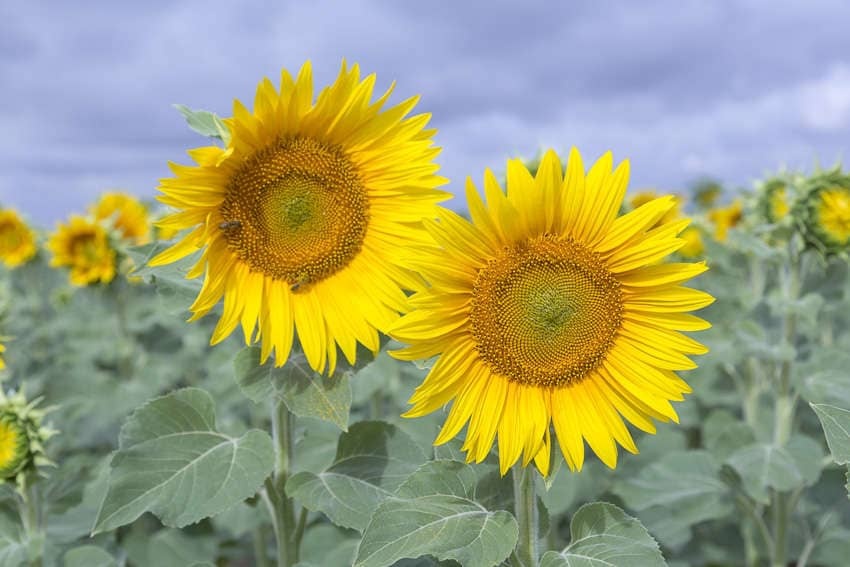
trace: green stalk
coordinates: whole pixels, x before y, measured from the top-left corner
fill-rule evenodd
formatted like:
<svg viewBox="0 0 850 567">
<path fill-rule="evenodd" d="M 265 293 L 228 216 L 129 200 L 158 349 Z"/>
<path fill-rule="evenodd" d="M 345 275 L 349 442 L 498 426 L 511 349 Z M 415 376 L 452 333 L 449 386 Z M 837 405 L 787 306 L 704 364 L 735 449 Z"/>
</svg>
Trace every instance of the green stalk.
<svg viewBox="0 0 850 567">
<path fill-rule="evenodd" d="M 254 550 L 254 555 L 255 565 L 258 567 L 270 567 L 266 553 L 267 544 L 266 543 L 266 536 L 264 526 L 262 524 L 255 529 L 253 534 Z"/>
<path fill-rule="evenodd" d="M 791 380 L 794 360 L 790 358 L 782 362 L 779 374 L 779 380 L 774 411 L 774 445 L 781 447 L 785 445 L 791 436 L 797 396 L 792 387 Z M 789 501 L 788 495 L 775 490 L 772 505 L 774 546 L 772 552 L 772 564 L 776 567 L 784 567 L 787 563 L 787 534 L 795 502 Z M 793 240 L 789 245 L 789 261 L 783 272 L 785 298 L 789 305 L 799 297 L 801 282 L 802 263 L 801 253 L 795 250 Z M 794 347 L 796 340 L 796 331 L 797 317 L 793 311 L 785 314 L 783 322 L 783 338 L 784 344 Z"/>
<path fill-rule="evenodd" d="M 515 555 L 518 565 L 525 567 L 538 567 L 539 546 L 539 531 L 535 484 L 536 469 L 532 466 L 523 467 L 518 463 L 512 470 L 514 493 L 515 513 L 519 528 L 519 537 Z"/>
<path fill-rule="evenodd" d="M 36 487 L 31 483 L 29 478 L 26 478 L 21 487 L 20 514 L 25 533 L 29 544 L 29 567 L 41 567 L 42 563 L 44 536 L 44 528 L 42 521 L 40 510 L 39 495 Z"/>
<path fill-rule="evenodd" d="M 291 567 L 297 563 L 299 558 L 298 542 L 296 540 L 296 526 L 294 501 L 285 495 L 285 485 L 290 473 L 294 446 L 292 416 L 285 404 L 277 399 L 273 404 L 272 417 L 273 437 L 276 449 L 276 465 L 273 477 L 266 480 L 265 485 L 267 501 L 271 511 L 277 546 L 277 567 Z"/>
</svg>

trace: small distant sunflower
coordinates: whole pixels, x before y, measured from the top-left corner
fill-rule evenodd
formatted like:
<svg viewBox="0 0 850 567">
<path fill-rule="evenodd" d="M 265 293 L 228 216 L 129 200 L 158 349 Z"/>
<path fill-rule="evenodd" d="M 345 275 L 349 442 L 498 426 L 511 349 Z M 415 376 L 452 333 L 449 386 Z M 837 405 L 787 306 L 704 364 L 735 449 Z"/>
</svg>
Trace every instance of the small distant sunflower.
<svg viewBox="0 0 850 567">
<path fill-rule="evenodd" d="M 693 195 L 693 199 L 696 204 L 698 209 L 703 210 L 708 210 L 715 206 L 723 191 L 722 186 L 715 181 L 708 180 L 700 183 L 694 188 Z"/>
<path fill-rule="evenodd" d="M 1 343 L 0 344 L 0 370 L 2 370 L 6 368 L 6 364 L 4 359 L 3 357 L 3 353 L 5 353 L 6 349 L 5 345 Z"/>
<path fill-rule="evenodd" d="M 850 175 L 843 174 L 839 169 L 812 177 L 807 183 L 806 196 L 801 205 L 803 209 L 801 215 L 805 232 L 808 240 L 817 247 L 829 253 L 841 252 L 850 250 Z"/>
<path fill-rule="evenodd" d="M 175 178 L 162 180 L 160 201 L 180 210 L 156 223 L 164 229 L 194 229 L 179 242 L 153 259 L 152 265 L 167 264 L 203 248 L 202 256 L 187 277 L 205 276 L 201 292 L 192 307 L 193 320 L 205 315 L 224 297 L 224 310 L 210 342 L 223 341 L 240 323 L 247 343 L 259 338 L 263 361 L 274 351 L 277 366 L 287 362 L 295 329 L 309 365 L 318 372 L 335 369 L 338 345 L 349 362 L 354 362 L 357 342 L 376 352 L 379 348 L 378 330 L 387 329 L 406 307 L 406 290 L 421 288 L 421 279 L 398 262 L 403 250 L 431 242 L 419 219 L 435 215 L 436 203 L 448 197 L 435 189 L 444 183 L 433 160 L 440 150 L 431 143 L 434 130 L 425 128 L 430 115 L 407 116 L 417 103 L 417 96 L 384 110 L 391 88 L 373 103 L 374 74 L 361 80 L 358 65 L 348 68 L 344 62 L 337 80 L 314 98 L 311 66 L 308 61 L 294 80 L 284 69 L 279 91 L 267 78 L 258 86 L 253 113 L 236 100 L 233 117 L 225 120 L 231 135 L 226 148 L 206 147 L 190 151 L 196 166 L 171 165 Z"/>
<path fill-rule="evenodd" d="M 728 230 L 738 225 L 742 218 L 743 210 L 743 205 L 741 199 L 737 199 L 726 207 L 720 207 L 710 210 L 708 216 L 710 221 L 714 224 L 715 230 L 714 237 L 719 242 L 726 242 L 728 235 Z"/>
<path fill-rule="evenodd" d="M 11 209 L 0 210 L 0 260 L 8 267 L 12 268 L 23 264 L 35 256 L 37 250 L 35 233 L 31 230 L 16 211 Z"/>
<path fill-rule="evenodd" d="M 695 227 L 687 227 L 679 236 L 684 242 L 681 248 L 677 251 L 680 256 L 687 259 L 696 259 L 703 256 L 705 250 L 700 229 Z"/>
<path fill-rule="evenodd" d="M 150 239 L 150 227 L 147 210 L 145 205 L 132 196 L 124 193 L 116 192 L 110 192 L 102 195 L 91 209 L 94 218 L 99 221 L 111 220 L 115 229 L 125 238 L 135 244 L 141 245 L 147 243 Z"/>
<path fill-rule="evenodd" d="M 116 271 L 116 254 L 109 242 L 107 233 L 103 226 L 78 215 L 73 215 L 67 224 L 58 224 L 56 230 L 48 240 L 47 247 L 53 254 L 50 264 L 55 267 L 68 267 L 70 271 L 70 280 L 72 284 L 82 286 L 99 282 L 108 283 L 114 278 Z"/>
<path fill-rule="evenodd" d="M 704 307 L 714 300 L 709 294 L 679 285 L 707 269 L 704 263 L 660 263 L 684 244 L 677 236 L 689 223 L 686 218 L 656 228 L 655 224 L 676 205 L 672 197 L 657 198 L 618 218 L 628 179 L 627 161 L 612 172 L 612 155 L 606 153 L 586 175 L 578 151 L 572 150 L 564 178 L 558 156 L 551 151 L 545 155 L 534 178 L 519 160 L 508 161 L 506 195 L 489 169 L 484 178 L 485 205 L 471 181 L 466 184 L 471 223 L 449 210 L 441 210 L 438 221 L 426 221 L 426 227 L 442 248 L 421 251 L 409 260 L 432 285 L 411 297 L 412 312 L 402 317 L 390 331 L 391 337 L 411 345 L 393 353 L 398 359 L 414 360 L 440 356 L 411 398 L 407 417 L 423 416 L 455 400 L 435 444 L 451 440 L 468 423 L 464 449 L 469 460 L 480 461 L 486 457 L 497 435 L 502 474 L 523 455 L 523 466 L 533 460 L 543 474 L 548 474 L 551 424 L 569 467 L 580 470 L 584 460 L 584 440 L 610 468 L 617 464 L 617 442 L 630 452 L 638 452 L 623 418 L 646 432 L 655 433 L 653 420 L 678 420 L 670 400 L 681 400 L 691 389 L 675 372 L 696 367 L 687 355 L 705 353 L 707 348 L 679 332 L 706 329 L 710 324 L 686 312 Z"/>
</svg>

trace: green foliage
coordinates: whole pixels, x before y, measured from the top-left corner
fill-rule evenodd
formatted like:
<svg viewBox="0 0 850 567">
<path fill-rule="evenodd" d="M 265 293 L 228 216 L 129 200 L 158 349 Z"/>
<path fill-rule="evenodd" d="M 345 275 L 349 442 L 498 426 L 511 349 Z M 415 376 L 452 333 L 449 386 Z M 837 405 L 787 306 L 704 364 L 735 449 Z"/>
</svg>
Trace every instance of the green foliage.
<svg viewBox="0 0 850 567">
<path fill-rule="evenodd" d="M 349 414 L 352 401 L 352 394 L 346 369 L 340 367 L 332 376 L 323 376 L 310 369 L 303 352 L 294 352 L 282 367 L 275 367 L 272 359 L 260 365 L 260 347 L 246 347 L 237 356 L 234 363 L 237 381 L 244 394 L 256 404 L 276 397 L 285 403 L 290 412 L 300 417 L 313 417 L 325 420 L 335 424 L 345 432 L 348 428 Z"/>
<path fill-rule="evenodd" d="M 440 559 L 453 559 L 466 566 L 483 567 L 498 564 L 510 554 L 516 544 L 518 529 L 516 521 L 509 513 L 502 511 L 491 511 L 473 500 L 477 475 L 471 467 L 456 461 L 439 460 L 427 463 L 414 472 L 395 492 L 378 506 L 364 531 L 355 562 L 356 567 L 387 567 L 404 558 L 415 558 L 428 554 Z"/>
<path fill-rule="evenodd" d="M 229 130 L 222 120 L 215 114 L 208 111 L 198 110 L 192 110 L 188 106 L 180 104 L 175 104 L 174 106 L 183 116 L 192 130 L 203 136 L 220 140 L 226 145 L 229 143 L 230 137 Z"/>
<path fill-rule="evenodd" d="M 290 478 L 286 487 L 287 494 L 301 501 L 308 509 L 323 512 L 337 525 L 362 531 L 366 528 L 372 513 L 383 500 L 391 496 L 396 488 L 426 460 L 425 455 L 409 436 L 393 425 L 381 422 L 360 422 L 341 435 L 334 462 L 325 470 L 319 473 L 301 472 Z"/>
<path fill-rule="evenodd" d="M 542 556 L 541 567 L 656 567 L 666 565 L 658 545 L 639 520 L 626 514 L 623 510 L 611 504 L 601 502 L 586 505 L 580 508 L 573 517 L 570 524 L 571 542 L 562 552 L 548 551 Z"/>
<path fill-rule="evenodd" d="M 108 491 L 99 512 L 93 533 L 112 529 L 133 521 L 148 510 L 158 516 L 165 525 L 182 527 L 218 513 L 255 494 L 272 469 L 274 449 L 268 434 L 258 430 L 252 430 L 237 438 L 220 433 L 216 430 L 214 401 L 207 392 L 195 388 L 187 388 L 149 402 L 131 415 L 121 431 L 118 451 L 112 459 Z"/>
</svg>

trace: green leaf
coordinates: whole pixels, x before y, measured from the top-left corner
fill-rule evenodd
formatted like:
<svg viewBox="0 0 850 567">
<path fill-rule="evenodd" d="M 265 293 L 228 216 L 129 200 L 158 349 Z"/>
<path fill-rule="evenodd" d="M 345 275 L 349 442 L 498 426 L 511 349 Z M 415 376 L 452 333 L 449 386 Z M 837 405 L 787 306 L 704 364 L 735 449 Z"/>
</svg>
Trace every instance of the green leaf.
<svg viewBox="0 0 850 567">
<path fill-rule="evenodd" d="M 156 242 L 145 245 L 129 248 L 127 252 L 136 267 L 133 274 L 154 286 L 164 311 L 171 314 L 186 312 L 199 293 L 202 285 L 200 279 L 186 279 L 186 274 L 197 261 L 201 251 L 194 253 L 169 265 L 153 267 L 146 265 L 152 258 L 173 244 L 168 242 Z"/>
<path fill-rule="evenodd" d="M 297 499 L 310 510 L 323 512 L 335 524 L 361 531 L 366 528 L 371 514 L 385 498 L 389 497 L 426 459 L 425 455 L 409 436 L 393 425 L 381 422 L 358 422 L 340 436 L 336 456 L 330 467 L 318 474 L 303 472 L 294 475 L 287 481 L 286 490 L 288 495 Z"/>
<path fill-rule="evenodd" d="M 803 474 L 792 456 L 786 448 L 767 443 L 756 443 L 738 450 L 727 459 L 727 463 L 739 474 L 746 492 L 757 501 L 766 504 L 770 501 L 768 489 L 773 488 L 780 491 L 788 491 L 803 485 L 804 481 Z"/>
<path fill-rule="evenodd" d="M 204 566 L 214 567 L 218 544 L 212 536 L 196 534 L 189 535 L 178 530 L 164 529 L 156 532 L 152 536 L 148 533 L 135 533 L 123 543 L 132 564 L 142 566 L 169 567 L 197 567 Z"/>
<path fill-rule="evenodd" d="M 134 412 L 121 429 L 120 448 L 111 461 L 109 489 L 99 511 L 94 533 L 112 529 L 133 521 L 145 512 L 153 512 L 165 525 L 181 527 L 216 514 L 253 495 L 273 469 L 274 451 L 270 437 L 264 431 L 252 430 L 237 439 L 216 431 L 213 399 L 206 391 L 195 388 L 186 388 L 149 402 Z"/>
<path fill-rule="evenodd" d="M 204 136 L 221 140 L 227 145 L 230 139 L 230 134 L 229 130 L 222 120 L 215 114 L 208 111 L 198 110 L 192 110 L 187 106 L 179 104 L 172 105 L 183 115 L 192 130 Z"/>
<path fill-rule="evenodd" d="M 260 365 L 260 347 L 245 347 L 237 356 L 234 362 L 237 382 L 245 395 L 256 403 L 266 400 L 274 394 L 286 404 L 287 408 L 294 414 L 300 417 L 315 417 L 336 424 L 343 432 L 347 430 L 352 397 L 348 371 L 342 366 L 331 376 L 324 376 L 312 370 L 302 352 L 294 350 L 283 367 L 275 367 L 271 359 Z"/>
<path fill-rule="evenodd" d="M 623 498 L 627 506 L 639 511 L 655 506 L 662 506 L 676 510 L 693 523 L 704 520 L 723 517 L 729 510 L 727 487 L 719 477 L 720 464 L 706 451 L 696 450 L 672 452 L 664 456 L 657 462 L 645 468 L 635 477 L 615 484 L 614 492 Z"/>
<path fill-rule="evenodd" d="M 107 552 L 99 547 L 91 545 L 86 545 L 72 549 L 65 553 L 64 558 L 64 567 L 117 567 L 119 563 Z"/>
<path fill-rule="evenodd" d="M 7 566 L 14 566 L 24 564 L 27 560 L 29 543 L 19 519 L 9 511 L 5 509 L 0 509 L 0 565 Z"/>
<path fill-rule="evenodd" d="M 666 565 L 658 545 L 640 521 L 628 515 L 623 510 L 611 504 L 598 502 L 582 506 L 575 514 L 570 524 L 571 540 L 570 545 L 561 552 L 550 551 L 544 554 L 539 567 L 657 567 Z"/>
<path fill-rule="evenodd" d="M 750 426 L 739 420 L 726 410 L 720 409 L 712 412 L 704 422 L 703 427 L 703 441 L 706 448 L 718 459 L 724 460 L 737 450 L 755 442 L 755 435 Z"/>
<path fill-rule="evenodd" d="M 810 403 L 810 405 L 817 415 L 823 428 L 829 448 L 836 463 L 843 464 L 850 463 L 850 410 L 848 410 L 826 404 L 818 404 Z"/>
<path fill-rule="evenodd" d="M 504 511 L 492 512 L 469 498 L 474 488 L 477 473 L 468 465 L 455 461 L 442 460 L 426 463 L 400 486 L 393 497 L 386 499 L 376 510 L 364 532 L 355 563 L 356 567 L 386 567 L 406 558 L 414 559 L 426 555 L 432 555 L 441 560 L 456 559 L 461 565 L 473 567 L 487 567 L 501 563 L 515 547 L 518 535 L 518 527 L 512 515 Z"/>
</svg>

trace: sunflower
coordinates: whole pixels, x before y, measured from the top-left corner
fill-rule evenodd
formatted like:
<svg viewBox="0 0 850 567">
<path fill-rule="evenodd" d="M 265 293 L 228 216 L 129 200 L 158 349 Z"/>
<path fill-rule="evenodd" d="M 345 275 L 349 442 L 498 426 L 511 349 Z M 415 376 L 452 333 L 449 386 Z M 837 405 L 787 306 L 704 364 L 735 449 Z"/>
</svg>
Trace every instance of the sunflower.
<svg viewBox="0 0 850 567">
<path fill-rule="evenodd" d="M 72 284 L 82 286 L 99 282 L 108 283 L 114 278 L 116 271 L 116 254 L 109 242 L 106 230 L 99 224 L 77 215 L 73 215 L 67 224 L 58 224 L 56 230 L 48 240 L 47 247 L 53 254 L 50 264 L 55 267 L 70 267 L 70 280 Z"/>
<path fill-rule="evenodd" d="M 805 200 L 804 226 L 809 241 L 815 244 L 821 249 L 833 253 L 850 249 L 850 177 L 846 177 L 843 184 L 831 184 L 819 187 L 810 192 Z"/>
<path fill-rule="evenodd" d="M 704 245 L 700 229 L 693 227 L 687 227 L 679 236 L 684 242 L 681 248 L 677 251 L 680 256 L 687 259 L 695 259 L 704 255 Z"/>
<path fill-rule="evenodd" d="M 35 234 L 26 224 L 16 211 L 10 209 L 0 210 L 0 259 L 6 266 L 11 268 L 23 264 L 33 257 L 37 251 Z"/>
<path fill-rule="evenodd" d="M 580 470 L 584 459 L 584 441 L 611 468 L 617 464 L 617 442 L 630 452 L 638 452 L 622 417 L 646 432 L 656 432 L 652 419 L 666 421 L 679 419 L 670 403 L 692 390 L 674 372 L 696 367 L 686 355 L 705 353 L 707 348 L 678 332 L 706 329 L 710 324 L 685 312 L 706 306 L 714 300 L 709 294 L 679 285 L 707 269 L 704 263 L 659 263 L 684 243 L 676 236 L 690 222 L 686 219 L 651 228 L 676 205 L 673 197 L 660 197 L 618 218 L 628 179 L 627 161 L 612 172 L 612 155 L 606 153 L 586 175 L 578 151 L 571 151 L 564 177 L 557 154 L 547 152 L 534 178 L 518 159 L 507 162 L 507 195 L 488 169 L 484 179 L 485 205 L 471 181 L 466 184 L 471 223 L 449 210 L 441 210 L 438 221 L 426 221 L 426 227 L 442 248 L 422 251 L 408 261 L 419 269 L 432 286 L 410 298 L 414 310 L 400 319 L 389 332 L 392 337 L 410 345 L 392 354 L 402 361 L 440 356 L 411 398 L 407 417 L 423 416 L 455 400 L 435 444 L 448 442 L 468 423 L 464 448 L 470 461 L 483 461 L 497 436 L 502 474 L 523 455 L 523 467 L 533 460 L 544 475 L 548 473 L 551 445 L 550 422 L 569 467 Z"/>
<path fill-rule="evenodd" d="M 371 103 L 375 75 L 361 79 L 357 64 L 349 70 L 344 62 L 336 81 L 314 99 L 311 67 L 308 61 L 294 80 L 284 69 L 278 91 L 267 78 L 258 86 L 253 113 L 236 100 L 233 117 L 225 120 L 231 135 L 226 148 L 206 147 L 189 152 L 197 166 L 171 165 L 176 177 L 162 181 L 160 201 L 180 210 L 157 223 L 161 228 L 192 229 L 186 237 L 153 259 L 151 265 L 167 264 L 203 248 L 203 252 L 188 277 L 205 276 L 202 289 L 192 307 L 193 320 L 205 315 L 223 298 L 223 313 L 211 338 L 213 344 L 225 339 L 240 323 L 247 343 L 261 339 L 261 357 L 264 361 L 274 350 L 276 365 L 284 365 L 290 352 L 295 329 L 309 365 L 318 372 L 335 370 L 338 344 L 348 362 L 354 363 L 358 341 L 375 353 L 379 348 L 378 331 L 386 330 L 406 307 L 406 290 L 421 288 L 421 279 L 399 263 L 403 250 L 431 242 L 420 221 L 436 214 L 436 203 L 449 196 L 434 189 L 445 182 L 432 160 L 440 152 L 432 143 L 433 130 L 425 129 L 429 114 L 406 117 L 418 101 L 416 97 L 384 110 L 392 88 Z"/>
<path fill-rule="evenodd" d="M 715 208 L 709 211 L 708 217 L 715 227 L 715 239 L 719 242 L 725 242 L 728 236 L 728 230 L 738 225 L 742 218 L 743 208 L 741 199 L 737 199 L 728 206 Z"/>
<path fill-rule="evenodd" d="M 111 220 L 115 229 L 125 238 L 135 244 L 139 245 L 147 243 L 150 239 L 150 229 L 147 210 L 143 204 L 132 196 L 124 193 L 116 192 L 110 192 L 102 195 L 98 201 L 90 210 L 97 221 Z"/>
<path fill-rule="evenodd" d="M 3 353 L 5 353 L 6 349 L 5 345 L 1 343 L 0 344 L 0 370 L 2 370 L 6 368 L 6 364 L 4 359 L 3 357 Z"/>
</svg>

